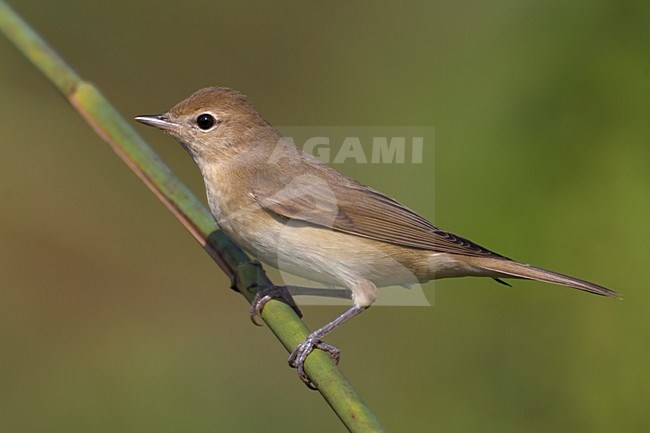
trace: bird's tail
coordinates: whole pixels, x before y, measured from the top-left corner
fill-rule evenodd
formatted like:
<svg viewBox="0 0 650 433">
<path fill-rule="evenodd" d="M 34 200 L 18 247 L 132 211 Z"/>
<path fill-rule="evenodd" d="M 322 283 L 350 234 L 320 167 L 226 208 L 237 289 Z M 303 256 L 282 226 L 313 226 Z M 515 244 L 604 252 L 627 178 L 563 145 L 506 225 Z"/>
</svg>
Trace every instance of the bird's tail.
<svg viewBox="0 0 650 433">
<path fill-rule="evenodd" d="M 507 259 L 487 258 L 481 258 L 472 260 L 474 266 L 486 271 L 494 272 L 496 277 L 510 277 L 528 279 L 546 282 L 570 287 L 599 295 L 621 299 L 621 295 L 616 292 L 599 285 L 583 280 L 532 266 Z"/>
</svg>

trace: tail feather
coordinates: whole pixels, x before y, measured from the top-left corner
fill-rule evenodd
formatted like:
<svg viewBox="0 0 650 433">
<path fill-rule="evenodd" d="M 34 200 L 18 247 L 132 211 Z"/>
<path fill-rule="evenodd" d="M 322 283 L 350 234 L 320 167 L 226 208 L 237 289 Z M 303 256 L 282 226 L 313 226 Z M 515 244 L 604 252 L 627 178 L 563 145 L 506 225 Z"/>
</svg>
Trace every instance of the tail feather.
<svg viewBox="0 0 650 433">
<path fill-rule="evenodd" d="M 621 299 L 621 295 L 616 292 L 599 285 L 583 280 L 521 263 L 505 259 L 481 258 L 473 260 L 475 266 L 484 270 L 494 272 L 497 277 L 513 277 L 541 281 L 570 287 L 599 295 Z"/>
</svg>

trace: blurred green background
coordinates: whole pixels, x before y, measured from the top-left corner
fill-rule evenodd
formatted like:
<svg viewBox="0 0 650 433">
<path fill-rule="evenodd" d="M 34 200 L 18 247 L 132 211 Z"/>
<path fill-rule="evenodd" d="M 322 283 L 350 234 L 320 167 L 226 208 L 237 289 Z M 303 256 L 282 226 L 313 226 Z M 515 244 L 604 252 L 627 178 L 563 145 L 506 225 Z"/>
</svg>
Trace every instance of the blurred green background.
<svg viewBox="0 0 650 433">
<path fill-rule="evenodd" d="M 342 369 L 389 430 L 413 432 L 645 432 L 650 424 L 650 277 L 648 271 L 650 231 L 650 3 L 642 1 L 353 3 L 333 1 L 305 6 L 302 2 L 124 1 L 62 2 L 23 0 L 13 5 L 85 78 L 97 84 L 125 116 L 160 112 L 205 85 L 225 85 L 244 91 L 268 120 L 277 125 L 434 125 L 437 146 L 425 148 L 424 165 L 349 165 L 336 167 L 365 183 L 388 193 L 441 226 L 511 257 L 598 282 L 626 295 L 622 302 L 534 282 L 516 281 L 512 290 L 485 279 L 444 280 L 424 287 L 434 307 L 376 307 L 333 334 L 328 341 L 343 349 Z M 345 430 L 317 393 L 307 391 L 286 364 L 286 353 L 266 328 L 252 327 L 243 298 L 228 289 L 226 278 L 190 236 L 53 89 L 4 39 L 0 39 L 0 183 L 3 210 L 0 214 L 0 432 L 206 432 L 211 431 L 336 432 Z M 199 173 L 179 145 L 155 130 L 135 126 L 203 199 Z M 341 312 L 340 307 L 306 307 L 307 325 L 317 327 Z"/>
</svg>

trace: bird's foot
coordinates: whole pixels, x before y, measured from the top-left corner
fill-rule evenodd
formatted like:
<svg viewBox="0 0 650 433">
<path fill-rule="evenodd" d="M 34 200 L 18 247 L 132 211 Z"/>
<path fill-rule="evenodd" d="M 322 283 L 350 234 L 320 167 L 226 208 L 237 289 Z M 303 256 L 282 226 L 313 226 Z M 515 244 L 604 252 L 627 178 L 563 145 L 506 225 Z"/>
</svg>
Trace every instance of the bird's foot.
<svg viewBox="0 0 650 433">
<path fill-rule="evenodd" d="M 317 388 L 305 372 L 304 368 L 304 364 L 309 354 L 315 349 L 324 350 L 337 365 L 340 359 L 340 350 L 334 346 L 321 341 L 322 336 L 315 332 L 308 336 L 306 340 L 301 343 L 293 350 L 288 359 L 288 363 L 292 368 L 296 368 L 299 378 L 311 389 L 316 390 Z"/>
<path fill-rule="evenodd" d="M 302 314 L 288 290 L 285 286 L 259 286 L 255 284 L 247 288 L 249 290 L 254 287 L 258 288 L 250 308 L 250 317 L 252 322 L 257 326 L 261 326 L 257 319 L 265 305 L 272 299 L 280 299 L 291 307 L 296 313 L 298 317 L 302 317 Z"/>
<path fill-rule="evenodd" d="M 257 319 L 266 303 L 273 299 L 277 299 L 281 300 L 292 308 L 300 318 L 302 315 L 286 286 L 276 286 L 266 283 L 259 284 L 258 281 L 269 281 L 265 277 L 264 271 L 261 265 L 258 261 L 253 260 L 239 265 L 236 271 L 231 278 L 231 288 L 236 291 L 246 294 L 255 293 L 254 297 L 251 303 L 250 312 L 251 321 L 257 326 L 261 326 Z M 252 272 L 256 273 L 254 282 L 242 287 L 242 276 L 245 275 L 249 277 Z"/>
</svg>

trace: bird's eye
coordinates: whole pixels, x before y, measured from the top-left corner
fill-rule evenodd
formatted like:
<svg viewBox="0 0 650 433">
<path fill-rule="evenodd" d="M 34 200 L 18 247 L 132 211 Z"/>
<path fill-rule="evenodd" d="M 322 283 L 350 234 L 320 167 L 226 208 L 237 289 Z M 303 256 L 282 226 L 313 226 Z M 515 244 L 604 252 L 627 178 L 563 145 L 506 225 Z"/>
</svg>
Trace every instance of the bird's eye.
<svg viewBox="0 0 650 433">
<path fill-rule="evenodd" d="M 199 115 L 196 120 L 196 122 L 199 128 L 203 130 L 207 130 L 213 127 L 216 122 L 216 120 L 212 115 L 206 113 Z"/>
</svg>

